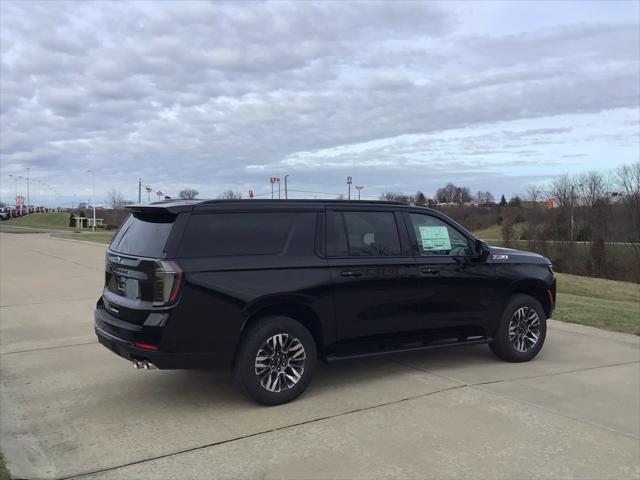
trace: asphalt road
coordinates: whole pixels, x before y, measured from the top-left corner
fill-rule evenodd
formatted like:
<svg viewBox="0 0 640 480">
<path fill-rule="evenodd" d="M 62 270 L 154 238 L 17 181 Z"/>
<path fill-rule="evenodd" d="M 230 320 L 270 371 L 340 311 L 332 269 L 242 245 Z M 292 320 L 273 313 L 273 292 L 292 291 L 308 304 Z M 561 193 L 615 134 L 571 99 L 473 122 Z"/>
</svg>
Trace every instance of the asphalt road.
<svg viewBox="0 0 640 480">
<path fill-rule="evenodd" d="M 550 321 L 547 343 L 537 359 L 527 364 L 500 363 L 484 346 L 388 356 L 384 358 L 348 361 L 320 367 L 310 389 L 295 403 L 266 409 L 250 402 L 235 390 L 228 374 L 181 371 L 138 371 L 96 343 L 92 329 L 92 310 L 103 280 L 104 246 L 56 239 L 40 234 L 0 234 L 0 445 L 15 478 L 67 478 L 80 475 L 98 479 L 299 478 L 611 478 L 640 478 L 640 338 Z"/>
</svg>

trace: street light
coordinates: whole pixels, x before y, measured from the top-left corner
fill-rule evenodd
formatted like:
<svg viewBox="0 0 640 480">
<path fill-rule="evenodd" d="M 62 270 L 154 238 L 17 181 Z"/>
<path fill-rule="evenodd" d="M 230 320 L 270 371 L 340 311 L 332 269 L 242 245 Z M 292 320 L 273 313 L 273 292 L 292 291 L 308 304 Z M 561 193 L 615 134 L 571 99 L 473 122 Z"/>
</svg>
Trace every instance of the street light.
<svg viewBox="0 0 640 480">
<path fill-rule="evenodd" d="M 348 200 L 350 200 L 350 194 L 352 181 L 352 177 L 350 176 L 347 177 L 348 191 Z"/>
<path fill-rule="evenodd" d="M 361 185 L 356 185 L 355 187 L 358 191 L 358 200 L 362 199 L 361 198 L 361 191 L 363 188 L 363 186 Z"/>
<path fill-rule="evenodd" d="M 27 211 L 28 213 L 31 204 L 30 203 L 30 195 L 29 176 L 30 168 L 28 167 L 26 168 L 27 174 L 26 178 L 27 184 Z"/>
<path fill-rule="evenodd" d="M 89 169 L 85 171 L 88 173 L 92 173 L 92 204 L 93 214 L 92 231 L 95 232 L 96 221 L 95 206 L 95 173 L 93 169 Z"/>
<path fill-rule="evenodd" d="M 17 206 L 17 200 L 18 194 L 17 185 L 17 181 L 18 177 L 17 177 L 12 174 L 7 175 L 14 180 L 15 195 L 14 202 L 14 206 Z"/>
<path fill-rule="evenodd" d="M 288 199 L 288 180 L 289 174 L 285 175 L 284 177 L 285 195 L 285 199 Z"/>
<path fill-rule="evenodd" d="M 18 200 L 18 196 L 17 181 L 24 178 L 21 176 L 17 176 L 16 178 L 15 176 L 16 192 L 16 205 L 17 207 Z M 19 197 L 23 200 L 20 203 L 20 213 L 22 216 L 23 212 L 24 198 L 21 193 Z"/>
</svg>

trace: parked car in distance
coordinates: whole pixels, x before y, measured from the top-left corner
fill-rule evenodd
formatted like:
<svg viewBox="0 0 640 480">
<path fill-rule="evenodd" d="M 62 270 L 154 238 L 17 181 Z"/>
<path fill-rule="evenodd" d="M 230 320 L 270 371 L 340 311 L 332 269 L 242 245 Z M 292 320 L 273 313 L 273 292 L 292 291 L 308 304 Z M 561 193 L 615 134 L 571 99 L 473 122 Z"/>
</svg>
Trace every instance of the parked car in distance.
<svg viewBox="0 0 640 480">
<path fill-rule="evenodd" d="M 537 254 L 490 246 L 438 211 L 389 202 L 286 200 L 193 200 L 129 206 L 131 214 L 115 236 L 106 253 L 105 287 L 95 309 L 95 331 L 100 343 L 140 368 L 231 369 L 239 387 L 250 397 L 265 405 L 281 404 L 297 397 L 308 387 L 316 362 L 457 345 L 487 344 L 499 358 L 512 362 L 525 362 L 537 356 L 546 338 L 546 322 L 555 308 L 556 282 L 549 260 Z"/>
</svg>

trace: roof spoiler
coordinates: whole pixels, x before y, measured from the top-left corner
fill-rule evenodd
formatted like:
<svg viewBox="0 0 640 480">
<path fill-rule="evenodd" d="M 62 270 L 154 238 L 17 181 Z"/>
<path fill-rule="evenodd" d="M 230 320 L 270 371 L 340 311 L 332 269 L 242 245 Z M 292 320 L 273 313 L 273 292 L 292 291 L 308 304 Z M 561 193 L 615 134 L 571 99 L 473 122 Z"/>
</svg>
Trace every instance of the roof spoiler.
<svg viewBox="0 0 640 480">
<path fill-rule="evenodd" d="M 154 204 L 134 204 L 125 206 L 126 210 L 134 214 L 151 215 L 176 215 L 183 212 L 188 212 L 193 210 L 193 204 L 175 204 L 158 202 Z"/>
</svg>

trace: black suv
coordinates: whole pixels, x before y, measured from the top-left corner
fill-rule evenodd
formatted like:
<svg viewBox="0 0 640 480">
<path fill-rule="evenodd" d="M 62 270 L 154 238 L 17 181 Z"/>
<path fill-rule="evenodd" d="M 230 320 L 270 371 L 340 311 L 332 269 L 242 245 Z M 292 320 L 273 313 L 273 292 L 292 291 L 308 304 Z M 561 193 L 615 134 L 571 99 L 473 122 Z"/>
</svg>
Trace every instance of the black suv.
<svg viewBox="0 0 640 480">
<path fill-rule="evenodd" d="M 443 214 L 433 210 L 388 202 L 283 200 L 220 200 L 167 202 L 127 207 L 131 214 L 115 236 L 106 254 L 105 288 L 95 311 L 95 331 L 101 343 L 139 368 L 190 369 L 232 368 L 238 384 L 250 397 L 264 404 L 281 404 L 300 395 L 309 384 L 316 362 L 445 346 L 487 343 L 497 356 L 511 362 L 529 361 L 539 352 L 545 339 L 546 321 L 553 313 L 556 293 L 555 279 L 549 260 L 537 254 L 489 246 Z"/>
</svg>

